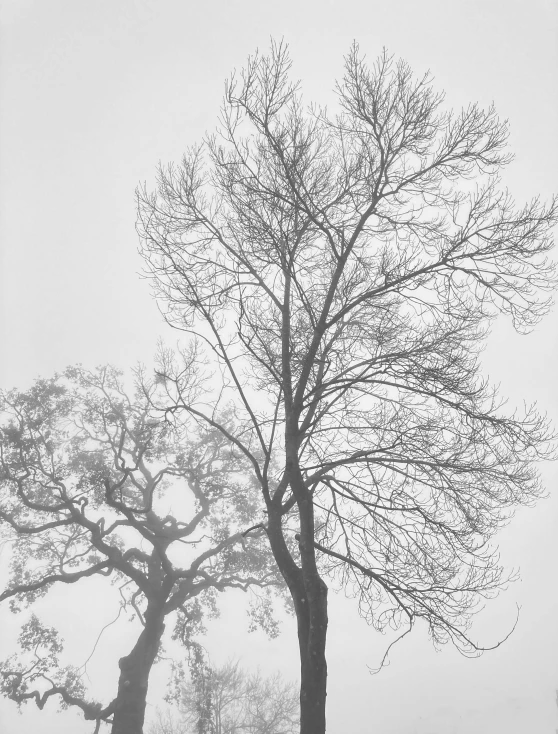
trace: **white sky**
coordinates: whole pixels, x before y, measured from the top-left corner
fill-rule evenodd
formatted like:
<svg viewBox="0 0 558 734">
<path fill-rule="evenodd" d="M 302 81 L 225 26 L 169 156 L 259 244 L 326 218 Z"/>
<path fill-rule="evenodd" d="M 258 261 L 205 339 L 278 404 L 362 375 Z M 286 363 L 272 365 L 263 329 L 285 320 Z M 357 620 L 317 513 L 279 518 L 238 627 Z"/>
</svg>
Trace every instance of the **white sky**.
<svg viewBox="0 0 558 734">
<path fill-rule="evenodd" d="M 517 157 L 505 180 L 519 200 L 538 194 L 547 197 L 556 186 L 558 111 L 556 91 L 558 6 L 554 0 L 392 0 L 300 0 L 275 3 L 252 0 L 95 0 L 3 0 L 1 13 L 0 122 L 0 386 L 24 385 L 76 361 L 91 367 L 108 361 L 123 367 L 151 358 L 159 333 L 172 343 L 175 338 L 162 324 L 146 283 L 140 280 L 133 193 L 138 180 L 151 179 L 157 162 L 175 160 L 215 122 L 225 77 L 258 47 L 266 49 L 270 35 L 287 40 L 308 101 L 326 102 L 353 38 L 372 59 L 384 47 L 408 60 L 417 73 L 430 69 L 452 105 L 495 102 L 500 115 L 511 120 L 511 146 Z M 503 647 L 477 660 L 465 660 L 449 648 L 435 654 L 420 628 L 393 651 L 390 668 L 371 678 L 365 665 L 376 666 L 387 641 L 358 619 L 353 603 L 333 598 L 328 653 L 330 671 L 328 731 L 358 734 L 548 734 L 558 726 L 554 689 L 558 688 L 556 554 L 558 511 L 555 467 L 544 472 L 551 497 L 534 510 L 522 511 L 502 536 L 502 554 L 508 566 L 521 566 L 522 579 L 479 617 L 472 632 L 480 641 L 493 642 L 513 621 L 516 602 L 522 606 L 519 629 Z M 558 314 L 554 312 L 532 336 L 519 338 L 502 322 L 486 351 L 486 369 L 514 403 L 537 400 L 558 423 L 558 400 L 555 386 Z M 218 663 L 231 655 L 243 656 L 245 663 L 297 676 L 296 641 L 292 622 L 278 641 L 269 644 L 262 635 L 242 636 L 241 602 L 228 596 L 226 613 L 207 643 Z M 104 624 L 115 615 L 109 599 L 92 585 L 83 587 L 80 610 L 74 611 L 75 588 L 57 598 L 47 611 L 53 622 L 62 609 L 66 636 L 80 663 L 87 656 L 97 613 Z M 71 714 L 17 713 L 11 704 L 0 700 L 0 731 L 6 734 L 78 734 L 92 730 Z M 116 672 L 113 656 L 125 654 L 131 629 L 123 624 L 106 635 L 89 669 L 108 700 Z M 0 611 L 0 658 L 20 622 Z M 154 698 L 164 690 L 164 670 L 155 672 Z"/>
</svg>

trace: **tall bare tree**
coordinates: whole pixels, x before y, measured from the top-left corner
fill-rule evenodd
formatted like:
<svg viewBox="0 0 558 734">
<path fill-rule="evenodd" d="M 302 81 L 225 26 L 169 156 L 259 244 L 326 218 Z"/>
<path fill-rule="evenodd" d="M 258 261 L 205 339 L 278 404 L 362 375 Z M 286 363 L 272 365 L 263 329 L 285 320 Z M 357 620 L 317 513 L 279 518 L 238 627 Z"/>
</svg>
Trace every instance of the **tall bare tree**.
<svg viewBox="0 0 558 734">
<path fill-rule="evenodd" d="M 90 372 L 80 368 L 68 370 L 65 376 L 39 381 L 27 392 L 12 391 L 0 396 L 3 419 L 0 425 L 0 532 L 12 536 L 11 575 L 8 588 L 0 594 L 0 602 L 9 600 L 15 612 L 35 603 L 57 584 L 73 584 L 93 576 L 104 576 L 118 586 L 121 611 L 136 618 L 141 627 L 133 650 L 119 661 L 118 689 L 113 700 L 105 706 L 87 699 L 83 679 L 85 670 L 61 663 L 62 641 L 56 629 L 43 625 L 35 614 L 23 625 L 17 654 L 0 663 L 0 691 L 19 705 L 33 700 L 41 710 L 52 697 L 59 698 L 63 707 L 77 706 L 98 732 L 102 722 L 110 723 L 113 734 L 141 734 L 150 672 L 159 652 L 167 617 L 177 617 L 175 635 L 188 645 L 200 630 L 205 604 L 214 605 L 216 593 L 227 588 L 247 589 L 254 584 L 268 589 L 281 578 L 269 565 L 261 537 L 247 532 L 254 510 L 254 484 L 243 472 L 243 458 L 219 431 L 180 420 L 163 422 L 153 414 L 151 404 L 158 385 L 140 379 L 141 388 L 130 396 L 119 373 L 109 367 Z M 183 508 L 183 517 L 173 514 L 171 504 Z"/>
<path fill-rule="evenodd" d="M 179 367 L 164 357 L 160 372 L 167 388 L 169 412 L 183 410 L 217 430 L 250 460 L 266 512 L 264 526 L 276 562 L 290 590 L 297 615 L 301 668 L 301 733 L 322 734 L 325 730 L 327 598 L 325 575 L 358 598 L 361 612 L 376 628 L 425 621 L 436 644 L 451 640 L 465 652 L 477 649 L 466 629 L 479 599 L 494 594 L 506 578 L 489 541 L 516 505 L 532 503 L 542 492 L 533 462 L 549 453 L 547 426 L 533 408 L 510 414 L 480 374 L 478 355 L 494 316 L 507 313 L 520 332 L 529 330 L 549 308 L 546 293 L 554 286 L 555 271 L 546 259 L 557 214 L 556 200 L 546 207 L 537 198 L 520 208 L 499 185 L 498 173 L 511 159 L 506 151 L 507 129 L 493 109 L 483 110 L 474 104 L 456 113 L 444 109 L 442 95 L 435 92 L 428 76 L 416 79 L 407 65 L 382 54 L 370 67 L 355 44 L 346 58 L 344 78 L 336 85 L 338 112 L 304 106 L 298 85 L 290 81 L 287 49 L 280 43 L 266 56 L 257 54 L 227 83 L 218 132 L 187 152 L 180 164 L 159 168 L 157 190 L 139 189 L 139 225 L 144 257 L 169 324 L 190 334 L 213 371 L 213 393 L 193 401 L 184 389 Z M 214 409 L 227 399 L 234 405 L 235 427 L 218 422 Z M 295 530 L 299 548 L 293 552 L 286 541 Z"/>
</svg>

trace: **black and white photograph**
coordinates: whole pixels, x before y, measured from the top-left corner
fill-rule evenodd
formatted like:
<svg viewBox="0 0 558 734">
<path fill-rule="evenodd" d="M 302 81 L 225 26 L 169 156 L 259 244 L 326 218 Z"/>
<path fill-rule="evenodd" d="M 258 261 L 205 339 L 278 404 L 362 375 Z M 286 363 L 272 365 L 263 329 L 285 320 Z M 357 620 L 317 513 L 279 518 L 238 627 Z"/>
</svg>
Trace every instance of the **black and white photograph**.
<svg viewBox="0 0 558 734">
<path fill-rule="evenodd" d="M 212 0 L 3 0 L 0 6 L 0 734 L 558 734 L 558 388 L 558 254 L 558 4 L 553 0 L 343 0 Z"/>
</svg>

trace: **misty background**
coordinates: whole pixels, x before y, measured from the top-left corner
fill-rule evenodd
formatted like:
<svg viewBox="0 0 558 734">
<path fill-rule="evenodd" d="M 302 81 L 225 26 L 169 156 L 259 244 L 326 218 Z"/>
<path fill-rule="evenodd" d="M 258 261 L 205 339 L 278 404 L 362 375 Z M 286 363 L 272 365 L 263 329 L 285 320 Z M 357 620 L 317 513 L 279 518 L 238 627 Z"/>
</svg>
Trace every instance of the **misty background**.
<svg viewBox="0 0 558 734">
<path fill-rule="evenodd" d="M 181 335 L 165 326 L 140 272 L 143 265 L 137 253 L 134 190 L 139 181 L 152 182 L 157 163 L 174 161 L 216 124 L 225 78 L 243 66 L 249 53 L 268 49 L 270 36 L 287 40 L 306 101 L 334 105 L 332 89 L 353 38 L 371 60 L 385 48 L 408 62 L 418 76 L 429 69 L 450 107 L 494 103 L 501 117 L 511 120 L 510 148 L 515 155 L 503 182 L 519 202 L 538 194 L 545 199 L 556 189 L 558 110 L 558 4 L 552 0 L 422 0 L 366 1 L 305 0 L 265 3 L 254 0 L 95 0 L 3 0 L 0 16 L 0 387 L 27 387 L 32 380 L 78 362 L 90 367 L 109 362 L 125 369 L 140 361 L 150 364 L 159 336 L 172 347 Z M 558 726 L 555 691 L 558 687 L 558 597 L 556 574 L 558 511 L 557 466 L 542 468 L 549 497 L 533 509 L 522 509 L 498 538 L 505 566 L 521 570 L 521 578 L 477 617 L 471 635 L 479 644 L 492 645 L 508 632 L 521 608 L 518 628 L 503 647 L 470 661 L 448 647 L 436 653 L 420 625 L 391 651 L 389 667 L 371 677 L 392 637 L 374 632 L 358 616 L 355 603 L 340 596 L 331 596 L 328 654 L 329 674 L 328 731 L 368 734 L 552 734 Z M 555 374 L 558 361 L 558 310 L 554 310 L 531 336 L 518 337 L 506 320 L 499 320 L 484 353 L 484 369 L 512 406 L 535 401 L 558 424 L 558 397 Z M 210 624 L 205 645 L 217 665 L 237 656 L 245 667 L 297 678 L 297 646 L 294 619 L 284 619 L 282 636 L 270 642 L 261 631 L 248 635 L 243 593 L 226 592 L 221 598 L 222 618 Z M 75 665 L 87 660 L 100 630 L 116 616 L 115 596 L 94 581 L 52 592 L 39 608 L 45 623 L 59 626 Z M 42 713 L 29 703 L 20 716 L 14 703 L 1 699 L 0 731 L 6 734 L 82 734 L 92 729 L 78 713 L 58 713 L 53 701 Z M 134 633 L 129 623 L 120 620 L 105 631 L 87 668 L 91 694 L 106 702 L 112 696 L 117 676 L 117 659 L 129 651 Z M 4 606 L 0 609 L 0 658 L 7 657 L 21 621 Z M 150 713 L 165 694 L 168 664 L 162 663 L 152 674 Z M 0 588 L 4 585 L 5 550 L 0 557 Z"/>
</svg>

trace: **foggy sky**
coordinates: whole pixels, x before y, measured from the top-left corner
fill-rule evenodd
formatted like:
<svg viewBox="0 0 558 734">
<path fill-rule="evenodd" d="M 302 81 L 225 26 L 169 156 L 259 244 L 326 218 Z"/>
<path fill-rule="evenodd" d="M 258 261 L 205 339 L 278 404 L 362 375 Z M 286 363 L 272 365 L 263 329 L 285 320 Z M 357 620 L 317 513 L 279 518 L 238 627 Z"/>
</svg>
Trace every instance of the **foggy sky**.
<svg viewBox="0 0 558 734">
<path fill-rule="evenodd" d="M 162 322 L 141 271 L 135 231 L 134 190 L 139 181 L 152 181 L 157 163 L 175 160 L 216 123 L 225 78 L 257 48 L 267 49 L 270 36 L 287 40 L 307 102 L 333 103 L 331 90 L 353 38 L 371 60 L 384 48 L 406 59 L 418 75 L 430 69 L 451 106 L 495 103 L 498 113 L 511 121 L 511 148 L 516 157 L 503 179 L 519 202 L 539 193 L 546 199 L 556 187 L 558 110 L 556 91 L 558 6 L 553 0 L 422 0 L 343 0 L 285 0 L 280 3 L 245 0 L 194 2 L 184 0 L 3 0 L 1 13 L 0 132 L 0 387 L 21 386 L 78 361 L 89 367 L 108 362 L 124 368 L 151 359 L 159 335 L 172 345 L 178 339 Z M 464 659 L 448 646 L 436 654 L 420 626 L 393 651 L 389 668 L 371 677 L 366 666 L 376 667 L 391 637 L 377 634 L 358 618 L 354 603 L 332 595 L 328 644 L 328 733 L 339 734 L 549 734 L 558 727 L 556 544 L 558 509 L 556 466 L 544 468 L 549 498 L 533 510 L 522 510 L 501 535 L 502 557 L 508 567 L 521 567 L 521 579 L 478 617 L 471 635 L 482 644 L 492 644 L 507 632 L 521 606 L 520 625 L 504 646 L 475 660 Z M 558 423 L 556 380 L 558 311 L 554 312 L 531 336 L 517 337 L 505 320 L 499 322 L 484 354 L 485 370 L 514 405 L 535 401 Z M 242 594 L 226 593 L 222 619 L 212 624 L 206 644 L 216 663 L 241 656 L 243 664 L 296 677 L 298 663 L 294 621 L 286 620 L 281 638 L 269 643 L 261 632 L 247 636 Z M 78 665 L 87 658 L 99 629 L 115 616 L 117 608 L 100 584 L 84 582 L 75 608 L 76 586 L 56 593 L 43 609 L 46 622 L 59 623 Z M 3 734 L 79 734 L 93 730 L 78 714 L 32 710 L 19 717 L 15 705 L 1 699 L 0 730 Z M 115 690 L 117 657 L 127 652 L 135 631 L 125 621 L 107 629 L 88 668 L 94 692 L 107 702 Z M 2 608 L 0 615 L 0 659 L 21 621 Z M 162 665 L 153 672 L 152 705 L 165 693 L 166 671 Z"/>
</svg>

